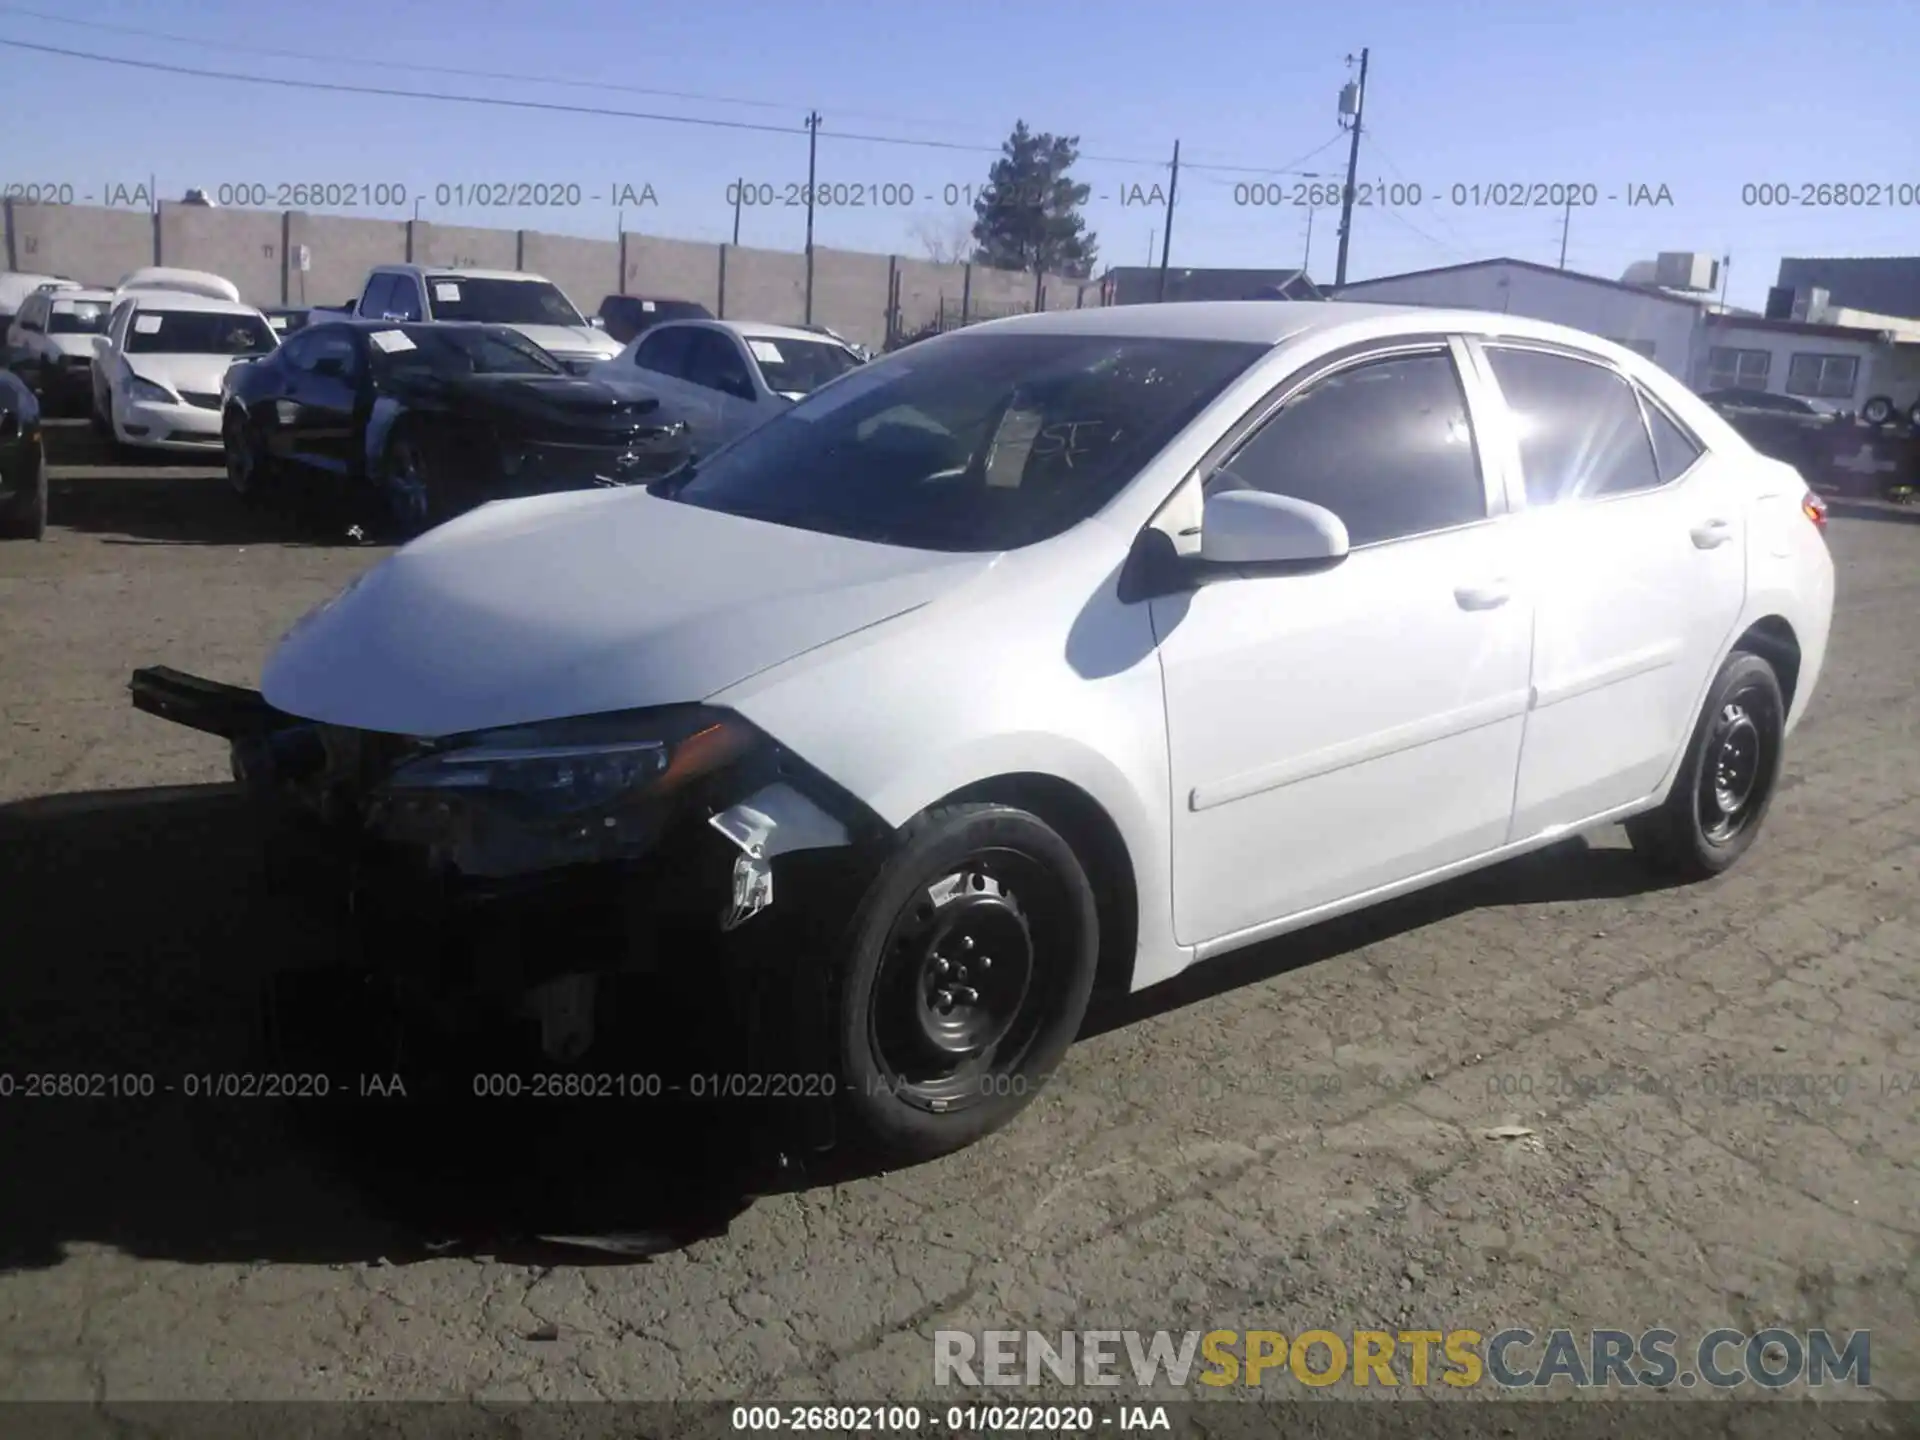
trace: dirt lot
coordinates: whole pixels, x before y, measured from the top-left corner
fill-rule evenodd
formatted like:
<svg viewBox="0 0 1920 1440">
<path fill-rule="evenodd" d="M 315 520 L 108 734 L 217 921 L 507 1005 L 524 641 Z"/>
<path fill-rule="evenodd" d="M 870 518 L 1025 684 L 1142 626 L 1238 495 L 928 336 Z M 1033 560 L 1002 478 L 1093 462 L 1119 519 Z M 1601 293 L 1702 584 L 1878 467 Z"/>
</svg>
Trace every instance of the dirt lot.
<svg viewBox="0 0 1920 1440">
<path fill-rule="evenodd" d="M 91 1072 L 158 1077 L 152 1099 L 0 1099 L 0 1398 L 727 1397 L 879 1399 L 930 1395 L 933 1329 L 1473 1327 L 1872 1328 L 1874 1391 L 1920 1400 L 1920 739 L 1919 514 L 1853 507 L 1830 528 L 1841 584 L 1832 654 L 1764 840 L 1737 873 L 1695 890 L 1652 890 L 1612 832 L 1214 966 L 1093 1025 L 1060 1084 L 1009 1131 L 943 1164 L 731 1202 L 724 1135 L 608 1105 L 581 1128 L 493 1123 L 394 1141 L 404 1124 L 341 1134 L 277 1104 L 186 1099 L 183 1076 L 248 1065 L 260 972 L 329 945 L 325 928 L 260 898 L 247 820 L 226 788 L 223 746 L 135 713 L 124 700 L 128 670 L 159 661 L 246 683 L 285 626 L 381 553 L 296 542 L 244 516 L 211 472 L 86 467 L 84 431 L 60 428 L 49 539 L 0 549 L 0 1067 L 10 1074 Z M 649 1208 L 691 1197 L 709 1210 L 716 1235 L 642 1264 L 538 1245 L 533 1234 L 644 1226 Z"/>
</svg>

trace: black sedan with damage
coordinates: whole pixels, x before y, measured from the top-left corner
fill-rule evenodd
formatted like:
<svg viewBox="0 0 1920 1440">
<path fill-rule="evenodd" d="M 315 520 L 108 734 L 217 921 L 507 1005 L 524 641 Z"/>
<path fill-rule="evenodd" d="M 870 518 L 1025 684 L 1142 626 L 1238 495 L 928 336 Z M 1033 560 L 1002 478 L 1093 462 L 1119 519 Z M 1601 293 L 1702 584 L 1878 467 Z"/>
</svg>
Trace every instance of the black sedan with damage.
<svg viewBox="0 0 1920 1440">
<path fill-rule="evenodd" d="M 0 538 L 43 539 L 46 524 L 48 499 L 48 479 L 39 405 L 28 386 L 8 371 L 0 371 Z"/>
<path fill-rule="evenodd" d="M 236 491 L 251 498 L 285 490 L 321 500 L 357 534 L 397 531 L 412 535 L 490 500 L 593 487 L 645 483 L 679 466 L 686 453 L 684 426 L 663 419 L 655 397 L 617 393 L 598 381 L 577 377 L 538 346 L 507 327 L 447 322 L 387 323 L 341 320 L 310 324 L 262 360 L 235 364 L 223 381 L 223 438 L 228 478 Z"/>
</svg>

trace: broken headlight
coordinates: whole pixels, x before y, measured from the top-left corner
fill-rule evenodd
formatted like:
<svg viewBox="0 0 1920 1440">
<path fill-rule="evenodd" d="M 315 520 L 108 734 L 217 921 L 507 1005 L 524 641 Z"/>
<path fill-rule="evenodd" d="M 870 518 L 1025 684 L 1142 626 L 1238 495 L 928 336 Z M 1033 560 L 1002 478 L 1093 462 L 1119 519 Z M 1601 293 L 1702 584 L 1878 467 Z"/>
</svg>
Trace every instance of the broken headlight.
<svg viewBox="0 0 1920 1440">
<path fill-rule="evenodd" d="M 394 769 L 372 798 L 370 820 L 392 838 L 423 845 L 437 858 L 469 874 L 496 876 L 618 857 L 646 848 L 658 837 L 672 793 L 731 762 L 757 742 L 757 734 L 731 714 L 696 705 L 563 720 L 488 731 L 437 744 Z"/>
</svg>

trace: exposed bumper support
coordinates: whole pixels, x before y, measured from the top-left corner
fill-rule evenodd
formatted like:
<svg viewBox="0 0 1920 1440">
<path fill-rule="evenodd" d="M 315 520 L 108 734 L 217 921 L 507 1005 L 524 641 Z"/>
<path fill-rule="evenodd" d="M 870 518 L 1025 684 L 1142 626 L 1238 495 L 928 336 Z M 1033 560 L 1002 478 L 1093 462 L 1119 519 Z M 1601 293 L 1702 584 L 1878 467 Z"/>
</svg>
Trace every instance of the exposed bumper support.
<svg viewBox="0 0 1920 1440">
<path fill-rule="evenodd" d="M 275 725 L 278 714 L 257 691 L 204 679 L 162 666 L 134 670 L 129 686 L 133 707 L 169 721 L 230 740 L 259 735 Z"/>
<path fill-rule="evenodd" d="M 732 873 L 732 899 L 720 927 L 729 932 L 769 905 L 773 898 L 772 860 L 779 855 L 795 851 L 837 847 L 851 843 L 847 828 L 788 783 L 771 784 L 709 820 L 710 825 L 741 849 Z"/>
</svg>

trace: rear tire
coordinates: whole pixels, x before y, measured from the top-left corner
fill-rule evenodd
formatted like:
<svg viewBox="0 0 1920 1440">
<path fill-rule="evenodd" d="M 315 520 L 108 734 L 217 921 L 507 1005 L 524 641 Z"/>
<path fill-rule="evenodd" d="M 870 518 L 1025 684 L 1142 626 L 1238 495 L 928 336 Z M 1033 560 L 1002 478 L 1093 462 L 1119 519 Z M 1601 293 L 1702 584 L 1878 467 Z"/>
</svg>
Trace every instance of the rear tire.
<svg viewBox="0 0 1920 1440">
<path fill-rule="evenodd" d="M 829 964 L 826 1050 L 819 1070 L 833 1073 L 843 1135 L 854 1152 L 888 1164 L 913 1163 L 961 1149 L 1004 1125 L 1041 1092 L 1079 1031 L 1094 984 L 1099 944 L 1097 905 L 1088 877 L 1069 844 L 1040 818 L 1005 804 L 977 803 L 937 808 L 910 824 L 865 891 Z"/>
<path fill-rule="evenodd" d="M 1894 404 L 1889 396 L 1875 396 L 1866 401 L 1860 413 L 1864 421 L 1871 425 L 1881 425 L 1891 419 L 1894 413 Z"/>
<path fill-rule="evenodd" d="M 1698 719 L 1682 765 L 1663 806 L 1626 823 L 1633 849 L 1658 873 L 1683 881 L 1704 880 L 1730 869 L 1753 844 L 1773 799 L 1783 758 L 1787 706 L 1773 667 L 1758 655 L 1736 650 L 1722 667 Z"/>
<path fill-rule="evenodd" d="M 40 541 L 44 538 L 48 515 L 49 481 L 47 461 L 43 449 L 38 463 L 33 491 L 11 511 L 0 518 L 0 538 Z"/>
</svg>

